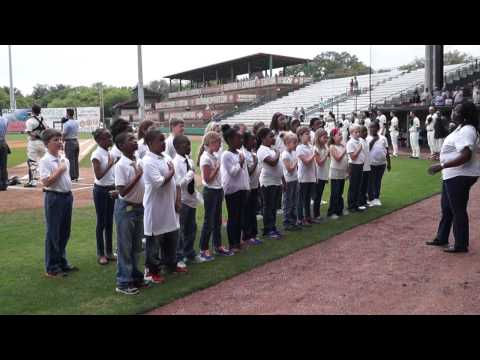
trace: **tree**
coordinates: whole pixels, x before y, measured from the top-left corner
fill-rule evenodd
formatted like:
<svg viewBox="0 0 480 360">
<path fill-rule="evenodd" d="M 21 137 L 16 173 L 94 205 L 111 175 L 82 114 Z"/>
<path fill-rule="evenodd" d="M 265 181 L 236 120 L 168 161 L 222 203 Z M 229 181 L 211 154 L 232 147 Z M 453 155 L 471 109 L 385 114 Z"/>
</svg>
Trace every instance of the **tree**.
<svg viewBox="0 0 480 360">
<path fill-rule="evenodd" d="M 310 76 L 316 79 L 334 78 L 354 76 L 368 74 L 370 70 L 370 68 L 361 62 L 356 55 L 352 55 L 347 52 L 340 53 L 332 51 L 328 51 L 317 55 L 310 63 L 291 66 L 286 68 L 286 75 L 298 75 L 302 74 L 306 76 Z"/>
<path fill-rule="evenodd" d="M 474 58 L 470 54 L 464 53 L 457 50 L 454 50 L 444 53 L 444 65 L 451 65 L 465 63 L 472 60 Z M 403 65 L 399 67 L 400 70 L 409 71 L 420 69 L 425 67 L 425 57 L 419 58 L 415 57 L 413 61 L 407 64 Z"/>
</svg>

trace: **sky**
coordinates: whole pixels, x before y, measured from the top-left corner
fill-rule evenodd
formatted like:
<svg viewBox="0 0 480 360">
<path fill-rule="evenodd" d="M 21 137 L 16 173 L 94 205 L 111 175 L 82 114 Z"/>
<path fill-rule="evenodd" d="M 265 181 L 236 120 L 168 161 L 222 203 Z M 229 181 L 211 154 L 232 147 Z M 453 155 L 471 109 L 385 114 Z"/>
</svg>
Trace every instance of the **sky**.
<svg viewBox="0 0 480 360">
<path fill-rule="evenodd" d="M 98 82 L 115 86 L 136 86 L 138 78 L 136 45 L 12 45 L 13 86 L 20 89 L 24 95 L 29 95 L 36 84 L 44 84 L 53 85 L 60 84 L 76 86 L 92 84 Z M 143 45 L 142 49 L 143 61 L 143 79 L 145 84 L 153 80 L 159 80 L 168 75 L 261 52 L 304 58 L 311 58 L 325 51 L 345 51 L 355 55 L 366 64 L 370 64 L 370 45 Z M 424 57 L 424 45 L 373 45 L 372 50 L 372 67 L 376 69 L 393 67 L 405 64 L 417 57 Z M 0 86 L 9 86 L 8 45 L 0 45 Z M 445 52 L 454 49 L 480 57 L 480 45 L 445 45 Z"/>
</svg>

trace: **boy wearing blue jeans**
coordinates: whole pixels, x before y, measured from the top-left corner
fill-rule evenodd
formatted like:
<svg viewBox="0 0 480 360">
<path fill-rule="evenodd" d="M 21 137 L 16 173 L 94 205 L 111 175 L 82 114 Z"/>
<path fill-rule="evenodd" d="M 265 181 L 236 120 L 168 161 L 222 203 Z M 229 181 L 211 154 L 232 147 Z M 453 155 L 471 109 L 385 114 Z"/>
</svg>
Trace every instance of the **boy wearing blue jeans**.
<svg viewBox="0 0 480 360">
<path fill-rule="evenodd" d="M 59 151 L 63 148 L 60 131 L 53 129 L 46 129 L 42 135 L 43 142 L 47 148 L 47 152 L 42 158 L 39 163 L 39 169 L 40 179 L 43 186 L 46 228 L 45 255 L 46 276 L 50 278 L 58 278 L 66 276 L 68 272 L 79 270 L 74 266 L 69 264 L 66 258 L 66 246 L 70 236 L 70 232 L 72 211 L 73 198 L 71 190 L 71 180 L 69 174 L 69 161 L 64 156 L 60 156 Z"/>
<path fill-rule="evenodd" d="M 115 203 L 115 217 L 117 237 L 117 245 L 118 249 L 116 282 L 117 282 L 116 292 L 128 295 L 135 295 L 139 293 L 138 288 L 146 287 L 150 287 L 150 282 L 145 280 L 143 274 L 138 268 L 138 257 L 142 251 L 143 223 L 143 216 L 144 210 L 142 205 L 144 192 L 143 171 L 134 154 L 138 147 L 135 137 L 132 133 L 124 132 L 115 137 L 115 142 L 122 154 L 115 167 L 115 185 L 119 195 Z"/>
</svg>

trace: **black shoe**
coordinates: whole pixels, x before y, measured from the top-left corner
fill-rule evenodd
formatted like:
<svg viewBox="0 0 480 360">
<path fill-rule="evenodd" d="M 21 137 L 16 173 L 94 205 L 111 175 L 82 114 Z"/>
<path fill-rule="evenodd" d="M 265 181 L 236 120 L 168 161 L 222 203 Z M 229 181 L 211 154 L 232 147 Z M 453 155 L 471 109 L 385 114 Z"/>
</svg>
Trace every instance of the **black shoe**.
<svg viewBox="0 0 480 360">
<path fill-rule="evenodd" d="M 447 246 L 448 244 L 448 242 L 443 243 L 443 242 L 438 241 L 438 239 L 435 239 L 431 241 L 427 241 L 426 244 L 426 245 L 437 246 Z"/>
<path fill-rule="evenodd" d="M 450 246 L 446 248 L 445 247 L 444 252 L 453 253 L 464 253 L 468 252 L 468 248 L 457 248 L 454 246 Z"/>
</svg>

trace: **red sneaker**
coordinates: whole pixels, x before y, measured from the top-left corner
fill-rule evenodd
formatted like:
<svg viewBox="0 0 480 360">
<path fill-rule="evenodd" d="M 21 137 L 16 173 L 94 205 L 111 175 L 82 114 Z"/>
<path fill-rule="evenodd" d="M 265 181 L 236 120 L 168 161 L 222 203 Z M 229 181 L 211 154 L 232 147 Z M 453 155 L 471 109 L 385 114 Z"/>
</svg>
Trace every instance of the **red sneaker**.
<svg viewBox="0 0 480 360">
<path fill-rule="evenodd" d="M 160 275 L 161 274 L 151 272 L 147 270 L 145 272 L 144 279 L 152 282 L 156 284 L 161 284 L 165 282 L 165 278 Z"/>
</svg>

